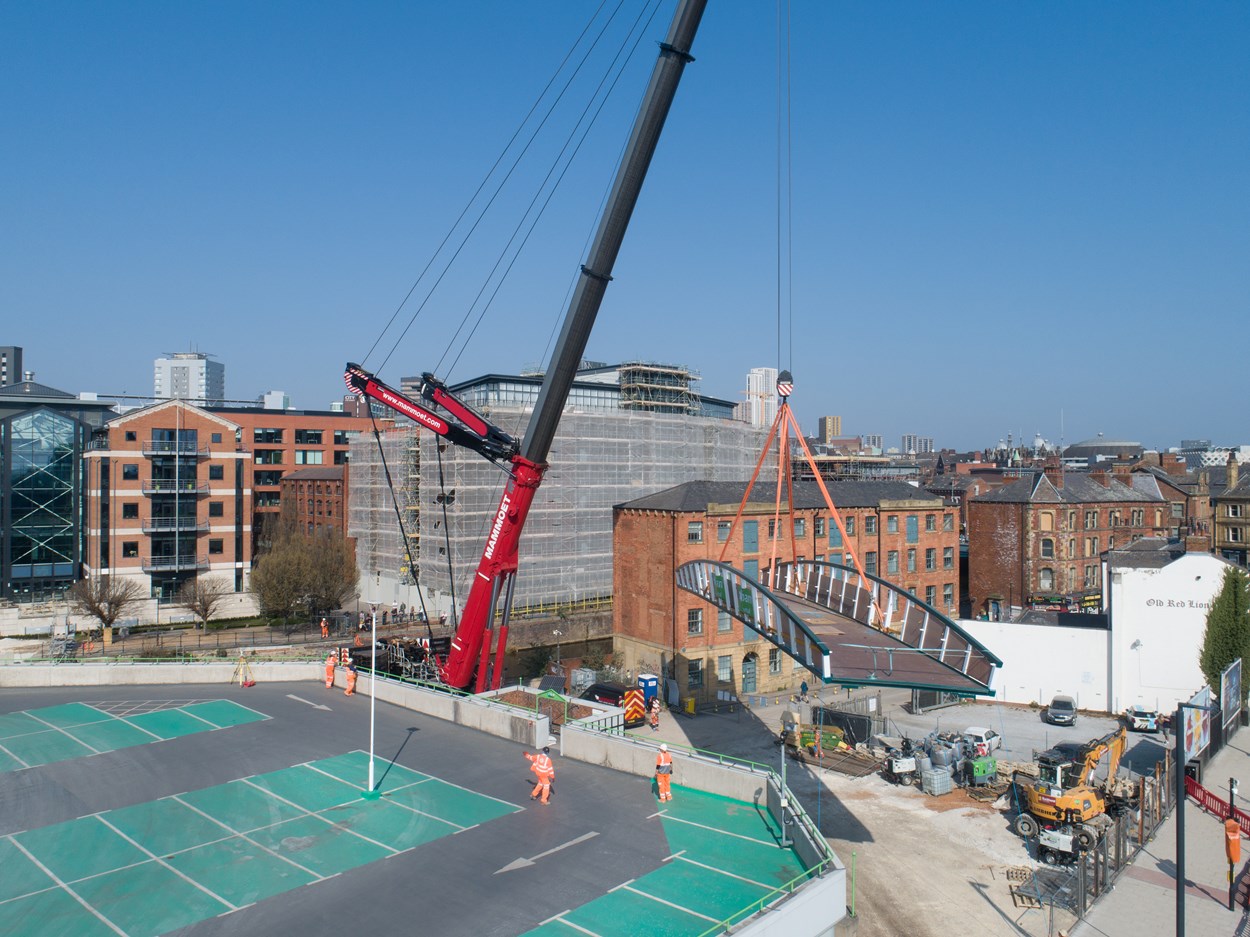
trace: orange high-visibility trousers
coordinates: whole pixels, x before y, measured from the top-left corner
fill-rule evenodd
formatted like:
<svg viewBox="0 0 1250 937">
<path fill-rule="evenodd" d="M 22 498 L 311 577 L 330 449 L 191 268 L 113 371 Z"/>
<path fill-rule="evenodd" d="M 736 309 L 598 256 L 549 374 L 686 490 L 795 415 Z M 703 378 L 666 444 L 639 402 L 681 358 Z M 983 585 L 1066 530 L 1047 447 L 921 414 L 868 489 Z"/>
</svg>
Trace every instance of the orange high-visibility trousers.
<svg viewBox="0 0 1250 937">
<path fill-rule="evenodd" d="M 347 683 L 345 691 L 345 695 L 354 695 L 357 681 L 357 672 L 349 669 L 347 673 Z"/>
<path fill-rule="evenodd" d="M 670 775 L 664 774 L 656 774 L 659 797 L 660 801 L 672 801 L 672 796 L 670 786 Z"/>
<path fill-rule="evenodd" d="M 326 688 L 332 688 L 334 684 L 335 670 L 335 663 L 333 657 L 327 659 L 325 667 L 325 684 Z"/>
</svg>

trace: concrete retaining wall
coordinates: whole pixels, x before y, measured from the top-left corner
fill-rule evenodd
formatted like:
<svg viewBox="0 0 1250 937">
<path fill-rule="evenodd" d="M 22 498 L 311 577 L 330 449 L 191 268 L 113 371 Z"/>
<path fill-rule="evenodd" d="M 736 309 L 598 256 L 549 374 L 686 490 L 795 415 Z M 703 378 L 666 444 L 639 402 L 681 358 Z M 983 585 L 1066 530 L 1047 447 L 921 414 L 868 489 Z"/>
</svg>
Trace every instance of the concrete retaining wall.
<svg viewBox="0 0 1250 937">
<path fill-rule="evenodd" d="M 507 705 L 479 698 L 454 695 L 383 678 L 378 681 L 377 699 L 503 738 L 534 748 L 547 744 L 550 734 L 550 719 L 545 715 L 531 714 Z M 358 692 L 369 695 L 371 681 L 363 675 L 358 685 Z"/>
<path fill-rule="evenodd" d="M 221 662 L 201 663 L 157 663 L 89 662 L 50 664 L 19 663 L 0 667 L 0 688 L 31 687 L 169 684 L 230 683 L 238 660 L 226 660 Z M 324 679 L 324 664 L 311 662 L 259 661 L 248 658 L 248 664 L 253 678 L 258 682 L 316 682 Z"/>
</svg>

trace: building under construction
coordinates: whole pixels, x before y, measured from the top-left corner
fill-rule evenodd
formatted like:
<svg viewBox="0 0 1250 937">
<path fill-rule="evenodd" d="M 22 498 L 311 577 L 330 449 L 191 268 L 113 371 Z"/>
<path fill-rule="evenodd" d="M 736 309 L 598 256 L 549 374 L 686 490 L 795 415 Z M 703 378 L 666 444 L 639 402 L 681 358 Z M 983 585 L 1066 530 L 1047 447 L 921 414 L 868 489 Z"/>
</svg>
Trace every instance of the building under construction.
<svg viewBox="0 0 1250 937">
<path fill-rule="evenodd" d="M 620 367 L 621 381 L 604 376 L 617 368 L 580 372 L 555 437 L 544 482 L 529 512 L 512 606 L 520 615 L 554 607 L 592 607 L 609 599 L 612 592 L 612 507 L 693 479 L 740 481 L 751 476 L 765 438 L 765 431 L 724 417 L 733 404 L 700 397 L 687 389 L 655 383 L 643 392 L 642 381 L 694 374 L 686 369 L 633 365 Z M 502 468 L 411 425 L 382 434 L 382 448 L 399 507 L 398 517 L 375 438 L 362 436 L 352 445 L 349 530 L 356 539 L 362 601 L 415 604 L 414 580 L 421 582 L 430 611 L 446 612 L 462 604 L 506 482 Z M 523 435 L 540 383 L 530 377 L 490 375 L 452 388 L 458 397 L 516 436 Z M 398 518 L 402 517 L 416 569 L 411 575 Z M 415 383 L 404 381 L 411 396 Z M 653 406 L 642 406 L 648 393 Z"/>
</svg>

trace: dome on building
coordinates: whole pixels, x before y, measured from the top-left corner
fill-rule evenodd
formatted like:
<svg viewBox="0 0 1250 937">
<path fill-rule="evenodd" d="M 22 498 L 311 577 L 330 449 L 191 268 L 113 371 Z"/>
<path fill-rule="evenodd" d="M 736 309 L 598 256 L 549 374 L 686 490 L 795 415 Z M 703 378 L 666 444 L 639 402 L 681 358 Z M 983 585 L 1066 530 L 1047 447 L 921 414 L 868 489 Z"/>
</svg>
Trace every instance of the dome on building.
<svg viewBox="0 0 1250 937">
<path fill-rule="evenodd" d="M 1135 459 L 1140 457 L 1145 450 L 1141 442 L 1106 438 L 1100 433 L 1097 437 L 1071 444 L 1063 452 L 1064 458 L 1084 458 L 1090 461 L 1097 461 L 1099 457 L 1110 458 L 1126 455 Z"/>
</svg>

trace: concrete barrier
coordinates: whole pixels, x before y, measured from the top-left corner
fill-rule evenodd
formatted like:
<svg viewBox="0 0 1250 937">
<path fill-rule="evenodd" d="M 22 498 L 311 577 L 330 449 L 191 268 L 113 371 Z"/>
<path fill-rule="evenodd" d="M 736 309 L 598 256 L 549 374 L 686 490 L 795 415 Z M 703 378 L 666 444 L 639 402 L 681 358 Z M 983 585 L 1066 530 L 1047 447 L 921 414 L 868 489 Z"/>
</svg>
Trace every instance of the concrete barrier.
<svg viewBox="0 0 1250 937">
<path fill-rule="evenodd" d="M 535 748 L 546 744 L 551 732 L 549 719 L 546 715 L 520 710 L 515 707 L 478 697 L 457 695 L 381 677 L 377 682 L 377 699 L 383 701 Z M 372 681 L 363 674 L 357 688 L 364 696 L 369 694 Z"/>
<path fill-rule="evenodd" d="M 231 683 L 238 659 L 227 659 L 219 662 L 137 662 L 17 663 L 0 667 L 0 688 L 115 685 Z M 314 682 L 324 678 L 324 664 L 304 661 L 294 662 L 257 660 L 249 657 L 247 661 L 252 678 L 258 682 Z"/>
</svg>

